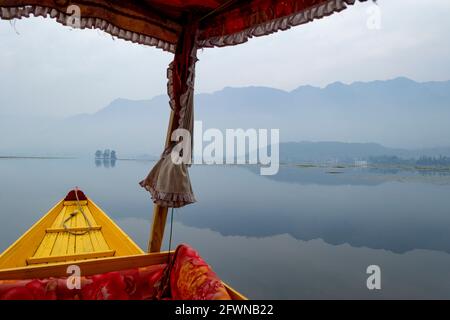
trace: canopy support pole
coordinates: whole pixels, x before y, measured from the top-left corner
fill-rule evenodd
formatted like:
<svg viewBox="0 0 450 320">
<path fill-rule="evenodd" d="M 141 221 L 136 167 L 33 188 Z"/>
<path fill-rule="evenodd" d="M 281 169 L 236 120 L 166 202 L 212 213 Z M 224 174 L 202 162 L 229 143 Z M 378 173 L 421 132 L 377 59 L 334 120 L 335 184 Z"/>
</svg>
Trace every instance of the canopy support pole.
<svg viewBox="0 0 450 320">
<path fill-rule="evenodd" d="M 193 117 L 193 110 L 188 110 L 189 103 L 191 104 L 190 109 L 193 109 L 193 84 L 195 64 L 197 60 L 196 55 L 197 45 L 196 45 L 198 30 L 198 21 L 191 18 L 193 17 L 189 15 L 184 26 L 178 42 L 173 61 L 169 69 L 168 76 L 169 80 L 168 87 L 168 93 L 171 99 L 171 113 L 166 140 L 165 149 L 169 148 L 170 144 L 173 143 L 171 140 L 172 133 L 181 126 L 180 121 L 180 117 L 186 117 L 185 113 L 184 115 L 179 114 L 184 106 L 183 112 L 190 112 L 191 117 Z M 155 203 L 153 214 L 153 220 L 148 247 L 148 253 L 160 252 L 163 240 L 168 211 L 168 206 L 162 206 Z M 190 129 L 192 136 L 193 128 L 193 119 L 190 119 L 191 123 L 187 125 L 183 123 L 185 129 Z M 189 101 L 181 101 L 184 99 L 192 99 Z M 190 180 L 188 182 L 190 187 Z"/>
<path fill-rule="evenodd" d="M 162 241 L 163 241 L 164 233 L 166 222 L 168 211 L 168 207 L 162 207 L 158 205 L 154 205 L 153 220 L 151 231 L 151 236 L 149 240 L 148 247 L 148 253 L 156 253 L 161 251 Z"/>
</svg>

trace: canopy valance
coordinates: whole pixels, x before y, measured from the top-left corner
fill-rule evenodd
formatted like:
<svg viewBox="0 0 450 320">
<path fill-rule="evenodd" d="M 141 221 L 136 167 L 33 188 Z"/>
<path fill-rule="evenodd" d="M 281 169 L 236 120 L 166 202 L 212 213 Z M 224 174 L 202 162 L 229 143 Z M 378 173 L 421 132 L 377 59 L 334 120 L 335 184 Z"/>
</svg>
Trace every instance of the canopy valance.
<svg viewBox="0 0 450 320">
<path fill-rule="evenodd" d="M 281 30 L 285 30 L 293 26 L 300 25 L 345 9 L 349 5 L 353 4 L 357 0 L 138 0 L 133 1 L 107 0 L 0 0 L 0 19 L 10 19 L 34 16 L 52 17 L 62 24 L 67 24 L 68 19 L 76 12 L 67 9 L 76 4 L 80 10 L 80 27 L 100 29 L 116 37 L 138 43 L 157 47 L 170 52 L 174 52 L 183 28 L 188 22 L 188 17 L 193 17 L 199 24 L 198 48 L 207 47 L 235 45 L 247 41 L 250 37 L 266 35 Z"/>
</svg>

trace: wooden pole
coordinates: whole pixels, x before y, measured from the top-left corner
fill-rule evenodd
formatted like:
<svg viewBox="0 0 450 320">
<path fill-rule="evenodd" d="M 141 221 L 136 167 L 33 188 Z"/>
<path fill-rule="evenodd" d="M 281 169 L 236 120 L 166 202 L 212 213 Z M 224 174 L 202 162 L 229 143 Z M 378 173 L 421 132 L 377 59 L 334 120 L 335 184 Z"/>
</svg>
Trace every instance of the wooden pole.
<svg viewBox="0 0 450 320">
<path fill-rule="evenodd" d="M 168 211 L 168 207 L 162 207 L 158 205 L 154 205 L 153 220 L 151 231 L 151 234 L 148 245 L 148 252 L 153 253 L 160 252 L 162 244 Z"/>
<path fill-rule="evenodd" d="M 151 253 L 160 252 L 163 240 L 168 211 L 168 207 L 162 207 L 156 204 L 155 203 L 153 213 L 153 221 L 149 240 L 148 245 L 148 252 Z M 167 136 L 165 146 L 167 148 L 170 142 L 172 133 L 174 129 L 174 123 L 175 113 L 172 109 L 170 116 L 169 127 L 168 125 Z"/>
<path fill-rule="evenodd" d="M 176 74 L 173 79 L 172 87 L 175 97 L 174 97 L 176 106 L 174 108 L 171 112 L 166 141 L 165 149 L 167 149 L 171 142 L 171 136 L 174 130 L 178 129 L 179 115 L 176 110 L 180 110 L 180 95 L 188 89 L 187 81 L 189 76 L 190 63 L 195 63 L 196 61 L 190 62 L 190 55 L 195 45 L 198 23 L 192 24 L 192 18 L 190 15 L 187 20 L 186 26 L 180 36 L 178 41 L 173 63 L 174 63 L 172 71 Z M 160 252 L 163 239 L 167 216 L 168 212 L 168 208 L 155 205 L 153 215 L 153 221 L 148 248 L 149 253 Z"/>
</svg>

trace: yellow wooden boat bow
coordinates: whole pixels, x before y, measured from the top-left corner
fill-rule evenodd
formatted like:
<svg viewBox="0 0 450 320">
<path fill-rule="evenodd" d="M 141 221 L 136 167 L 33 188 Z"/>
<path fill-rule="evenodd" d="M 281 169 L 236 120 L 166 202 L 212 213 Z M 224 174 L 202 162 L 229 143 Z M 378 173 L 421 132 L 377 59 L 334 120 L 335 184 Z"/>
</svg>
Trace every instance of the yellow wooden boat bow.
<svg viewBox="0 0 450 320">
<path fill-rule="evenodd" d="M 83 276 L 95 275 L 114 271 L 131 269 L 167 263 L 169 252 L 146 253 L 113 221 L 89 198 L 85 196 L 82 191 L 75 189 L 59 202 L 14 243 L 0 255 L 0 280 L 41 279 L 47 278 L 68 277 L 67 270 L 69 266 L 76 264 L 82 271 Z M 230 287 L 225 285 L 229 295 L 236 300 L 242 300 L 246 298 Z"/>
<path fill-rule="evenodd" d="M 112 221 L 92 200 L 88 198 L 80 191 L 71 191 L 66 198 L 57 203 L 53 208 L 0 256 L 0 269 L 16 268 L 63 262 L 73 262 L 82 260 L 112 257 L 119 257 L 144 254 L 143 250 Z M 74 198 L 78 194 L 79 199 Z"/>
</svg>

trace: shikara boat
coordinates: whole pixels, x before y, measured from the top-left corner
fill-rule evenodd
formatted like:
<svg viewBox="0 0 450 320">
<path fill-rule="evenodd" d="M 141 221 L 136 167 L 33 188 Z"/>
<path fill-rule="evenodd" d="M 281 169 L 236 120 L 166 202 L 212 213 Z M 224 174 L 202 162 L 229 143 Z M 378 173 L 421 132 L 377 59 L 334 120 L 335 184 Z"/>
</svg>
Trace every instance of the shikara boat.
<svg viewBox="0 0 450 320">
<path fill-rule="evenodd" d="M 190 165 L 189 152 L 180 152 L 177 145 L 180 137 L 176 132 L 180 129 L 190 134 L 181 136 L 183 145 L 192 146 L 194 131 L 194 88 L 197 53 L 200 49 L 239 45 L 254 37 L 264 36 L 320 19 L 341 11 L 354 4 L 356 0 L 195 0 L 188 1 L 170 0 L 121 1 L 101 0 L 65 1 L 43 0 L 0 0 L 0 19 L 10 20 L 33 16 L 38 17 L 49 17 L 64 25 L 79 29 L 99 29 L 124 40 L 162 49 L 173 54 L 173 60 L 168 68 L 168 91 L 170 110 L 170 118 L 164 151 L 160 159 L 146 178 L 139 183 L 150 193 L 154 203 L 153 221 L 148 250 L 149 254 L 144 254 L 142 250 L 89 199 L 71 194 L 58 204 L 34 226 L 0 256 L 0 294 L 5 293 L 8 297 L 20 295 L 25 298 L 33 298 L 35 293 L 60 286 L 56 284 L 42 281 L 21 283 L 21 287 L 14 282 L 20 279 L 36 279 L 67 276 L 67 267 L 72 264 L 79 266 L 84 277 L 139 268 L 133 273 L 115 273 L 119 286 L 124 286 L 124 277 L 136 279 L 136 275 L 148 274 L 150 268 L 155 272 L 159 272 L 158 265 L 174 266 L 175 273 L 170 273 L 170 284 L 180 283 L 187 289 L 202 288 L 200 283 L 187 283 L 185 266 L 190 265 L 194 271 L 202 273 L 201 279 L 215 281 L 212 287 L 223 288 L 214 294 L 192 290 L 195 294 L 185 295 L 175 285 L 171 286 L 172 293 L 158 296 L 169 298 L 224 298 L 244 299 L 241 295 L 223 284 L 194 250 L 186 246 L 179 246 L 168 264 L 171 253 L 160 252 L 169 208 L 181 208 L 196 201 L 188 172 Z M 76 295 L 63 295 L 64 298 L 92 297 L 81 292 Z M 171 154 L 177 157 L 183 155 L 181 163 L 172 159 Z M 149 294 L 141 294 L 132 298 L 148 298 Z M 85 278 L 88 283 L 95 282 L 97 278 Z M 4 279 L 13 279 L 12 283 L 1 283 Z M 186 278 L 172 279 L 173 274 Z M 54 289 L 49 297 L 55 298 Z M 119 298 L 130 297 L 119 294 Z M 91 288 L 90 292 L 100 292 Z"/>
<path fill-rule="evenodd" d="M 2 296 L 2 291 L 11 290 L 16 283 L 19 287 L 36 279 L 47 286 L 49 279 L 69 277 L 68 267 L 74 265 L 80 268 L 80 275 L 84 277 L 117 273 L 132 270 L 143 270 L 148 273 L 149 268 L 162 275 L 167 266 L 169 259 L 169 252 L 152 253 L 147 254 L 116 224 L 90 199 L 81 190 L 72 190 L 65 198 L 58 203 L 13 244 L 0 255 L 0 300 Z M 240 300 L 246 298 L 227 285 L 223 284 L 230 298 Z M 175 252 L 171 252 L 171 258 L 178 258 Z"/>
</svg>

